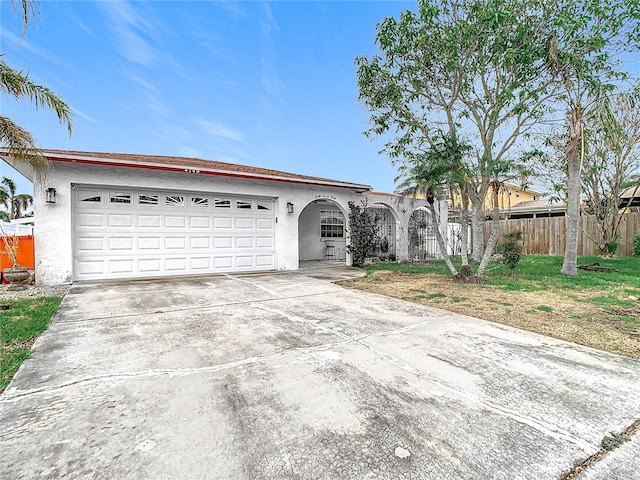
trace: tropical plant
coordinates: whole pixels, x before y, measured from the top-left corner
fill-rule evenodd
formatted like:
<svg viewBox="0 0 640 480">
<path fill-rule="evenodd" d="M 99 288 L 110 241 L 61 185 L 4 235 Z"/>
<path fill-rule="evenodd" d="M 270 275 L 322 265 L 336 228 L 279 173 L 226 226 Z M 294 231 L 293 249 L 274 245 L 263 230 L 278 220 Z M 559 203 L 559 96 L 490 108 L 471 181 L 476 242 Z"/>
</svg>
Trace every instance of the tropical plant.
<svg viewBox="0 0 640 480">
<path fill-rule="evenodd" d="M 523 232 L 521 231 L 514 231 L 503 235 L 502 241 L 496 246 L 496 252 L 500 257 L 500 261 L 509 268 L 509 275 L 513 277 L 518 263 L 522 259 L 523 244 L 522 246 Z"/>
<path fill-rule="evenodd" d="M 46 87 L 35 84 L 29 78 L 29 73 L 15 70 L 9 66 L 3 58 L 4 53 L 0 53 L 0 93 L 8 95 L 18 100 L 27 99 L 32 103 L 37 110 L 45 108 L 54 112 L 61 123 L 66 126 L 71 136 L 73 111 L 59 96 Z M 25 129 L 17 124 L 7 116 L 0 114 L 0 145 L 7 148 L 8 152 L 16 159 L 29 162 L 36 170 L 42 169 L 46 163 L 36 144 L 35 138 Z M 10 0 L 12 8 L 19 11 L 23 27 L 23 36 L 26 35 L 28 23 L 33 16 L 39 15 L 39 0 Z"/>
<path fill-rule="evenodd" d="M 17 185 L 13 180 L 7 177 L 3 177 L 0 181 L 0 203 L 9 209 L 9 215 L 10 219 L 16 219 L 21 218 L 25 212 L 33 203 L 33 197 L 28 194 L 16 194 Z"/>
<path fill-rule="evenodd" d="M 373 216 L 367 209 L 368 203 L 362 200 L 361 204 L 351 201 L 348 203 L 349 209 L 349 243 L 346 248 L 351 255 L 352 266 L 357 267 L 362 267 L 365 263 L 365 259 L 375 256 L 379 248 L 379 239 L 378 224 Z"/>
</svg>

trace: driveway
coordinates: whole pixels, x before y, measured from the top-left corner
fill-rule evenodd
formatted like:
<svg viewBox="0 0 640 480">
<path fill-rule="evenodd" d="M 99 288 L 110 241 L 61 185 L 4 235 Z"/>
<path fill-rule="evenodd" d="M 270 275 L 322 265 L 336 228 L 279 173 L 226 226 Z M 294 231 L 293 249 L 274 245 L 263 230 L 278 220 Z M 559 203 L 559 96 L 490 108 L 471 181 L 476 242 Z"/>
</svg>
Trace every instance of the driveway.
<svg viewBox="0 0 640 480">
<path fill-rule="evenodd" d="M 298 272 L 219 276 L 75 285 L 65 299 L 49 330 L 36 343 L 36 352 L 22 367 L 0 401 L 1 478 L 202 479 L 558 479 L 598 450 L 604 437 L 613 449 L 584 471 L 578 479 L 640 479 L 640 432 L 618 446 L 614 438 L 640 418 L 640 362 L 457 314 L 334 285 L 328 280 L 354 274 L 344 267 L 331 270 L 308 269 Z"/>
</svg>

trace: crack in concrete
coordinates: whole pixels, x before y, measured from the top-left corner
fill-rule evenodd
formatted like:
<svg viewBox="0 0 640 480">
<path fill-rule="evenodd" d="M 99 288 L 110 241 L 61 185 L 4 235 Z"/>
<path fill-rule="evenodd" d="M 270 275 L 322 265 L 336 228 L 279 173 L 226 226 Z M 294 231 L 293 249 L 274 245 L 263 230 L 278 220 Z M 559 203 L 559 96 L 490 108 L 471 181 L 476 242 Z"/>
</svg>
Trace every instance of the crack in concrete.
<svg viewBox="0 0 640 480">
<path fill-rule="evenodd" d="M 515 411 L 481 399 L 477 396 L 455 387 L 448 383 L 441 380 L 437 379 L 426 373 L 417 369 L 395 356 L 379 350 L 363 342 L 357 341 L 363 346 L 368 349 L 373 353 L 386 360 L 393 365 L 403 370 L 445 390 L 459 398 L 479 405 L 494 413 L 508 417 L 517 422 L 528 426 L 556 439 L 567 441 L 588 452 L 593 450 L 594 445 L 568 432 L 563 431 L 556 425 L 546 422 L 542 422 L 519 414 Z M 429 355 L 434 358 L 438 359 L 437 357 Z"/>
<path fill-rule="evenodd" d="M 582 462 L 574 467 L 570 472 L 562 476 L 560 480 L 573 480 L 579 476 L 593 465 L 618 448 L 625 442 L 631 439 L 631 436 L 640 430 L 640 419 L 635 419 L 631 424 L 618 434 L 611 432 L 612 437 L 605 436 L 601 443 L 601 448 Z M 613 438 L 614 442 L 614 446 L 605 446 L 605 442 L 608 438 Z"/>
<path fill-rule="evenodd" d="M 224 274 L 228 279 L 232 280 L 254 287 L 276 297 L 284 298 L 286 297 L 277 292 L 257 284 L 254 282 L 237 277 L 233 276 L 234 275 Z"/>
<path fill-rule="evenodd" d="M 18 393 L 13 393 L 12 389 L 7 389 L 0 398 L 0 404 L 14 402 L 22 398 L 39 394 L 62 390 L 76 385 L 97 382 L 104 380 L 110 380 L 140 378 L 147 378 L 161 376 L 178 377 L 201 373 L 216 372 L 227 369 L 231 369 L 247 365 L 283 358 L 301 353 L 307 353 L 331 348 L 348 343 L 343 341 L 329 344 L 325 344 L 308 347 L 301 347 L 280 352 L 268 355 L 254 356 L 239 360 L 222 364 L 202 367 L 171 369 L 153 369 L 134 372 L 124 372 L 113 374 L 95 375 L 56 385 L 29 390 Z"/>
<path fill-rule="evenodd" d="M 190 311 L 212 308 L 217 308 L 229 306 L 249 305 L 257 302 L 271 302 L 290 299 L 306 298 L 316 296 L 327 295 L 328 291 L 287 297 L 272 298 L 256 300 L 251 300 L 218 304 L 204 304 L 186 307 L 161 309 L 138 313 L 135 313 L 97 317 L 92 317 L 73 320 L 57 321 L 56 323 L 63 325 L 66 324 L 74 324 L 88 322 L 95 322 L 105 320 L 121 318 L 132 318 L 151 315 Z"/>
</svg>

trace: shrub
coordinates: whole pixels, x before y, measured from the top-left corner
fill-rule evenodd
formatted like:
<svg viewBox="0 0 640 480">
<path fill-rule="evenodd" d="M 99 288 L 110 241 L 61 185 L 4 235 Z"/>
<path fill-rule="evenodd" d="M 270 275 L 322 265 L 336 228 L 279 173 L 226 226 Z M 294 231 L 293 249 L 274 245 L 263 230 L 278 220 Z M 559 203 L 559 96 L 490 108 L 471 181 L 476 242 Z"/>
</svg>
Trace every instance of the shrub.
<svg viewBox="0 0 640 480">
<path fill-rule="evenodd" d="M 350 244 L 346 247 L 352 258 L 352 266 L 357 267 L 364 267 L 365 259 L 376 255 L 379 247 L 378 230 L 378 225 L 374 218 L 367 210 L 367 202 L 364 201 L 359 205 L 352 201 L 349 204 L 349 216 Z"/>
<path fill-rule="evenodd" d="M 633 253 L 632 251 L 633 256 L 640 257 L 640 236 L 636 236 L 634 237 L 633 248 Z"/>
<path fill-rule="evenodd" d="M 509 267 L 509 275 L 514 275 L 516 267 L 518 263 L 523 256 L 522 251 L 523 247 L 521 242 L 523 237 L 523 231 L 515 231 L 503 235 L 503 240 L 496 246 L 496 253 L 500 255 L 500 261 Z"/>
</svg>

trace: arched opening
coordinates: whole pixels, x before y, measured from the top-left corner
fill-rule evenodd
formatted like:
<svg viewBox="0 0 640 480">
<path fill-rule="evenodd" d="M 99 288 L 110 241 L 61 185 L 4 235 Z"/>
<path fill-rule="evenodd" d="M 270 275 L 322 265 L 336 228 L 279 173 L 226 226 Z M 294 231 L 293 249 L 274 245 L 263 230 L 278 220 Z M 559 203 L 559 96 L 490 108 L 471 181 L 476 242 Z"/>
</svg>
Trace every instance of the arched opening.
<svg viewBox="0 0 640 480">
<path fill-rule="evenodd" d="M 436 226 L 435 222 L 427 208 L 423 207 L 419 207 L 412 214 L 409 220 L 408 227 L 408 252 L 410 261 L 419 261 L 434 258 L 438 258 L 439 254 L 438 246 L 435 231 Z"/>
<path fill-rule="evenodd" d="M 298 236 L 299 262 L 320 261 L 338 261 L 345 262 L 347 254 L 346 248 L 347 232 L 347 214 L 338 203 L 328 199 L 321 199 L 310 202 L 301 212 L 298 221 Z"/>
<path fill-rule="evenodd" d="M 397 257 L 397 221 L 392 211 L 385 205 L 381 203 L 376 203 L 369 206 L 367 209 L 377 226 L 378 238 L 377 244 L 378 248 L 377 255 L 379 260 L 387 261 L 385 260 L 395 261 Z"/>
</svg>

